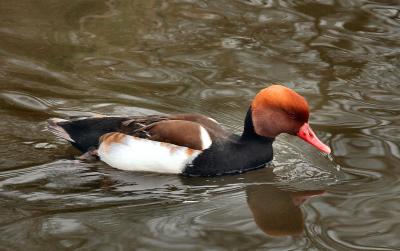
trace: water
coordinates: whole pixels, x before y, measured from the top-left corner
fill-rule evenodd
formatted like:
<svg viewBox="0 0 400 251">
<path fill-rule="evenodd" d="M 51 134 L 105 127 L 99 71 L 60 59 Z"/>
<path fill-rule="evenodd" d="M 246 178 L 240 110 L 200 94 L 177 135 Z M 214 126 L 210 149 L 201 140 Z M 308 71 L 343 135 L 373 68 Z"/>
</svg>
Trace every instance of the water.
<svg viewBox="0 0 400 251">
<path fill-rule="evenodd" d="M 327 0 L 311 1 L 98 1 L 16 1 L 3 0 L 0 4 L 0 237 L 0 250 L 85 250 L 264 250 L 395 250 L 399 248 L 400 136 L 400 6 L 398 1 Z M 281 137 L 275 144 L 277 157 L 268 168 L 240 175 L 206 179 L 142 173 L 128 173 L 112 169 L 101 163 L 82 163 L 72 159 L 78 152 L 45 131 L 45 120 L 50 117 L 84 116 L 97 114 L 126 115 L 196 112 L 215 117 L 227 129 L 236 132 L 240 131 L 248 104 L 257 91 L 273 82 L 282 82 L 307 97 L 312 111 L 311 122 L 321 139 L 332 147 L 332 156 L 324 156 L 297 140 L 289 137 Z"/>
</svg>

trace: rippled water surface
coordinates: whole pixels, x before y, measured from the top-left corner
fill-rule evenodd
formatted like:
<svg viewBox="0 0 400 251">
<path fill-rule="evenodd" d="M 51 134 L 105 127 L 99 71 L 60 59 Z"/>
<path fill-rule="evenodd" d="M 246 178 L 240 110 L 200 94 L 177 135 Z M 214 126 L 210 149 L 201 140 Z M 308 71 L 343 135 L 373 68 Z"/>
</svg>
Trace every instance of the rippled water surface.
<svg viewBox="0 0 400 251">
<path fill-rule="evenodd" d="M 400 4 L 398 0 L 330 0 L 308 1 L 261 0 L 223 1 L 57 1 L 1 0 L 0 8 L 0 250 L 320 250 L 400 250 L 400 67 Z M 333 156 L 324 156 L 290 136 L 280 138 L 275 144 L 277 158 L 266 168 L 241 175 L 205 179 L 143 173 L 129 173 L 115 170 L 101 163 L 84 163 L 74 160 L 78 152 L 45 130 L 45 119 L 52 117 L 86 116 L 98 114 L 127 115 L 196 112 L 214 117 L 228 130 L 239 133 L 248 104 L 257 91 L 273 82 L 281 82 L 305 96 L 310 104 L 312 112 L 311 122 L 320 137 L 332 147 Z"/>
</svg>

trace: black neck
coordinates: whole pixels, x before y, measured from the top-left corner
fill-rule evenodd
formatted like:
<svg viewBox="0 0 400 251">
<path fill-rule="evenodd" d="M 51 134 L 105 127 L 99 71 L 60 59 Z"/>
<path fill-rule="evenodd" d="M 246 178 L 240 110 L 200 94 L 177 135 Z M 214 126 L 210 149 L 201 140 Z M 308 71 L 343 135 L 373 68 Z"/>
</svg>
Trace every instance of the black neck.
<svg viewBox="0 0 400 251">
<path fill-rule="evenodd" d="M 196 176 L 214 176 L 226 174 L 233 174 L 240 173 L 259 168 L 264 167 L 266 163 L 272 160 L 273 156 L 273 152 L 272 145 L 274 138 L 263 137 L 255 133 L 255 132 L 252 120 L 251 110 L 249 109 L 245 119 L 244 130 L 239 140 L 235 137 L 230 140 L 223 140 L 214 142 L 210 147 L 193 160 L 192 164 L 187 166 L 183 171 L 183 175 Z"/>
<path fill-rule="evenodd" d="M 241 136 L 241 140 L 255 139 L 268 140 L 274 141 L 274 138 L 265 137 L 258 135 L 255 131 L 253 123 L 251 107 L 250 107 L 247 112 L 245 119 L 243 132 Z"/>
</svg>

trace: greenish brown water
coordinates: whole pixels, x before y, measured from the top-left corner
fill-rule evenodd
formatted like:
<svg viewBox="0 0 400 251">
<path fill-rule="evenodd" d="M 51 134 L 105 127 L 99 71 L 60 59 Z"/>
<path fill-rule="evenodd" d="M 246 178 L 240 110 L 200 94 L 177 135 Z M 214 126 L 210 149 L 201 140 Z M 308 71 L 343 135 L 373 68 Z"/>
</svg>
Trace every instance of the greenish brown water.
<svg viewBox="0 0 400 251">
<path fill-rule="evenodd" d="M 232 1 L 18 1 L 2 0 L 0 7 L 0 250 L 341 250 L 400 250 L 400 148 L 400 6 L 398 0 L 378 1 L 344 0 L 294 1 L 265 0 Z M 178 177 L 180 176 L 121 172 L 100 163 L 82 163 L 72 159 L 78 152 L 45 130 L 45 120 L 50 117 L 84 116 L 96 114 L 119 115 L 196 112 L 214 117 L 229 130 L 239 132 L 248 104 L 257 91 L 273 82 L 281 82 L 305 96 L 310 104 L 312 112 L 311 122 L 320 137 L 332 147 L 332 157 L 323 156 L 294 138 L 282 137 L 276 144 L 276 159 L 268 168 L 240 175 L 208 179 Z"/>
</svg>

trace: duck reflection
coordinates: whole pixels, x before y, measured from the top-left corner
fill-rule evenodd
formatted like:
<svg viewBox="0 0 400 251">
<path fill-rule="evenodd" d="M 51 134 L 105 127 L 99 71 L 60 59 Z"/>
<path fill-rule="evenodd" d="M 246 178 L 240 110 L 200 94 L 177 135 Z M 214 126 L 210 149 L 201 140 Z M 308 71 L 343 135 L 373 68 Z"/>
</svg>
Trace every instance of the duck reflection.
<svg viewBox="0 0 400 251">
<path fill-rule="evenodd" d="M 111 188 L 114 191 L 119 191 L 125 194 L 130 194 L 137 198 L 136 193 L 140 193 L 144 191 L 152 191 L 152 198 L 159 193 L 159 198 L 177 195 L 182 195 L 182 191 L 201 191 L 208 190 L 210 184 L 213 188 L 236 185 L 245 187 L 246 198 L 248 206 L 256 224 L 263 232 L 270 236 L 298 235 L 302 233 L 305 225 L 304 218 L 301 208 L 302 204 L 311 197 L 323 194 L 325 191 L 320 189 L 322 184 L 317 185 L 318 189 L 311 189 L 304 190 L 304 187 L 289 187 L 278 186 L 276 176 L 271 168 L 266 168 L 240 175 L 227 176 L 218 178 L 191 178 L 175 176 L 166 176 L 154 174 L 148 174 L 144 173 L 141 175 L 106 169 L 102 172 L 109 170 L 113 181 Z M 103 185 L 109 184 L 104 182 Z M 310 185 L 309 181 L 306 185 Z"/>
<path fill-rule="evenodd" d="M 247 203 L 256 224 L 263 232 L 270 236 L 298 235 L 302 233 L 304 228 L 304 217 L 301 208 L 302 204 L 311 197 L 323 194 L 326 191 L 321 189 L 325 185 L 322 183 L 315 183 L 311 181 L 307 182 L 307 188 L 304 187 L 304 182 L 298 185 L 290 184 L 290 187 L 278 186 L 277 177 L 274 173 L 272 168 L 268 167 L 240 175 L 226 176 L 219 178 L 212 178 L 208 179 L 200 178 L 181 178 L 182 183 L 191 187 L 210 185 L 215 185 L 224 186 L 237 184 L 244 185 L 246 194 Z"/>
<path fill-rule="evenodd" d="M 304 191 L 295 192 L 282 190 L 270 184 L 263 184 L 261 185 L 251 185 L 246 188 L 247 202 L 255 222 L 260 229 L 267 234 L 273 236 L 295 235 L 302 234 L 304 227 L 304 218 L 300 206 L 303 203 L 308 199 L 313 196 L 319 195 L 324 193 L 324 190 Z"/>
</svg>

